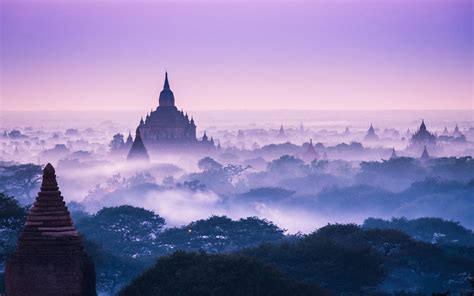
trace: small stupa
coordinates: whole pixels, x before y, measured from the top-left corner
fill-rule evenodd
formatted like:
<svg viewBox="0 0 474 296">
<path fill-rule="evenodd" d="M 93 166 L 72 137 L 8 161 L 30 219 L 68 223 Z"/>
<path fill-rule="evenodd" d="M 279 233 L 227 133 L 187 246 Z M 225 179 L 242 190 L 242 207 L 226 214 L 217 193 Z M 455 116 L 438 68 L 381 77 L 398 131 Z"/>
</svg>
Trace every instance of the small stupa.
<svg viewBox="0 0 474 296">
<path fill-rule="evenodd" d="M 308 147 L 302 156 L 303 159 L 308 162 L 311 162 L 318 159 L 319 157 L 319 155 L 315 148 L 313 144 L 312 139 L 310 139 L 308 146 Z"/>
<path fill-rule="evenodd" d="M 426 144 L 420 157 L 420 160 L 425 161 L 430 159 L 430 156 L 427 150 Z"/>
<path fill-rule="evenodd" d="M 392 152 L 390 158 L 390 159 L 394 159 L 398 158 L 397 154 L 396 153 L 395 148 L 392 148 Z"/>
<path fill-rule="evenodd" d="M 278 135 L 279 137 L 283 137 L 285 136 L 285 132 L 283 126 L 284 125 L 281 125 L 279 130 Z"/>
<path fill-rule="evenodd" d="M 139 126 L 136 130 L 136 135 L 133 143 L 128 154 L 127 159 L 129 161 L 149 161 L 149 156 L 146 148 L 141 138 Z"/>
</svg>

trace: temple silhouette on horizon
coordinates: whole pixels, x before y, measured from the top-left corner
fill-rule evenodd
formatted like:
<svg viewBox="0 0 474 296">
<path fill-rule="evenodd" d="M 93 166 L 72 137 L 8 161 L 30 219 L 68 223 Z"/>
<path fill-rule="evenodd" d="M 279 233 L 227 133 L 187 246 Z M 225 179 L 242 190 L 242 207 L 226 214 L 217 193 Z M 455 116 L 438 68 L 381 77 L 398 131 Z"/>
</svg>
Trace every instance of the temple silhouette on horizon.
<svg viewBox="0 0 474 296">
<path fill-rule="evenodd" d="M 167 71 L 165 73 L 165 79 L 162 91 L 159 96 L 159 104 L 157 108 L 146 115 L 145 119 L 142 118 L 137 128 L 137 133 L 140 133 L 140 140 L 148 152 L 152 154 L 155 150 L 185 150 L 192 147 L 195 150 L 202 150 L 215 149 L 214 139 L 207 136 L 205 132 L 201 140 L 198 140 L 196 134 L 196 125 L 193 118 L 189 118 L 188 114 L 176 107 L 175 102 L 174 94 L 170 87 Z M 144 151 L 141 145 L 133 145 L 130 150 L 129 154 L 137 156 Z M 141 151 L 135 151 L 135 147 L 139 147 Z"/>
</svg>

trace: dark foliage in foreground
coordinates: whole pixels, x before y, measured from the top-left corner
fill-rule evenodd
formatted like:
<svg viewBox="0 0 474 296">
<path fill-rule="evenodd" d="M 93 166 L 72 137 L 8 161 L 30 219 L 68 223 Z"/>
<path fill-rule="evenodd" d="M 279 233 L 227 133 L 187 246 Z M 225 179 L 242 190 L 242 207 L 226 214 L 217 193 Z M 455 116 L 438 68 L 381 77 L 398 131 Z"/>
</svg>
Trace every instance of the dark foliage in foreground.
<svg viewBox="0 0 474 296">
<path fill-rule="evenodd" d="M 275 245 L 266 244 L 256 248 L 244 251 L 245 254 L 265 263 L 274 265 L 292 279 L 309 283 L 316 283 L 332 292 L 339 294 L 356 293 L 356 295 L 371 295 L 380 289 L 389 291 L 408 290 L 415 288 L 418 292 L 426 294 L 436 291 L 460 291 L 466 288 L 467 284 L 466 276 L 474 272 L 474 261 L 469 255 L 473 250 L 453 250 L 449 252 L 436 245 L 415 241 L 407 235 L 397 230 L 382 230 L 378 229 L 364 230 L 356 225 L 328 225 L 292 244 L 286 243 Z"/>
<path fill-rule="evenodd" d="M 445 220 L 438 218 L 421 218 L 409 220 L 403 217 L 401 218 L 392 218 L 391 220 L 387 220 L 372 218 L 366 219 L 363 224 L 363 228 L 368 229 L 372 229 L 376 228 L 381 229 L 394 229 L 406 233 L 416 240 L 432 243 L 441 244 L 450 244 L 466 246 L 474 246 L 474 233 L 470 230 L 464 227 L 458 222 Z"/>
<path fill-rule="evenodd" d="M 19 165 L 0 165 L 0 192 L 4 192 L 9 195 L 14 196 L 23 204 L 27 204 L 31 203 L 33 198 L 32 193 L 38 189 L 40 178 L 42 171 L 42 166 L 31 164 L 21 164 Z"/>
<path fill-rule="evenodd" d="M 361 293 L 365 291 L 375 290 L 385 277 L 382 258 L 368 246 L 347 244 L 341 244 L 331 235 L 324 234 L 331 231 L 338 236 L 344 237 L 359 227 L 353 225 L 344 225 L 334 230 L 329 226 L 294 243 L 284 243 L 277 245 L 266 244 L 256 248 L 245 250 L 243 253 L 265 263 L 274 265 L 284 272 L 288 277 L 302 282 L 318 284 L 332 292 L 342 293 L 344 292 Z"/>
<path fill-rule="evenodd" d="M 123 296 L 133 296 L 188 295 L 198 296 L 203 295 L 225 296 L 280 295 L 328 295 L 316 286 L 312 285 L 300 284 L 284 278 L 281 273 L 271 267 L 265 266 L 247 257 L 234 254 L 209 255 L 204 253 L 191 253 L 177 252 L 172 255 L 160 258 L 153 267 L 122 290 L 118 295 Z"/>
<path fill-rule="evenodd" d="M 100 246 L 83 238 L 84 245 L 88 254 L 93 261 L 95 266 L 96 273 L 97 291 L 106 292 L 110 295 L 115 295 L 125 283 L 127 283 L 141 274 L 146 267 L 144 263 L 139 260 L 135 260 L 126 256 L 118 256 L 109 252 Z"/>
<path fill-rule="evenodd" d="M 8 196 L 3 193 L 0 193 L 0 262 L 4 262 L 9 255 L 14 249 L 16 245 L 16 242 L 25 222 L 27 212 L 25 208 L 20 206 L 17 201 L 13 198 Z"/>
</svg>

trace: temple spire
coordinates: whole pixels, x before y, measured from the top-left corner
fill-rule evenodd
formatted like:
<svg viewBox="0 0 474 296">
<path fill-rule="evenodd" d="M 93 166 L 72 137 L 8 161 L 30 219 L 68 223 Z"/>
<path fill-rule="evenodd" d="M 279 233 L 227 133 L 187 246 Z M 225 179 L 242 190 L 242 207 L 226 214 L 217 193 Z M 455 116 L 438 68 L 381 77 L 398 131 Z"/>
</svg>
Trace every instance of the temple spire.
<svg viewBox="0 0 474 296">
<path fill-rule="evenodd" d="M 165 79 L 163 89 L 160 93 L 159 100 L 159 106 L 166 107 L 168 107 L 175 106 L 175 102 L 174 95 L 170 88 L 167 71 L 165 73 Z"/>
<path fill-rule="evenodd" d="M 426 131 L 427 130 L 426 126 L 424 122 L 424 119 L 422 119 L 422 122 L 419 129 L 421 131 Z"/>
<path fill-rule="evenodd" d="M 165 80 L 163 88 L 165 90 L 170 90 L 170 88 L 169 84 L 167 70 L 165 73 Z"/>
</svg>

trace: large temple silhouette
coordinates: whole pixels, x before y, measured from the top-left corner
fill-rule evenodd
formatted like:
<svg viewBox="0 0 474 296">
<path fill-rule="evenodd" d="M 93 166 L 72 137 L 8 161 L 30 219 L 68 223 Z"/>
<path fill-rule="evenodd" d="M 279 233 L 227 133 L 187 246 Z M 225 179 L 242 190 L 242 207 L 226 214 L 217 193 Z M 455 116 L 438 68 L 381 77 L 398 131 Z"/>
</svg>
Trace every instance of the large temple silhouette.
<svg viewBox="0 0 474 296">
<path fill-rule="evenodd" d="M 159 98 L 159 106 L 153 111 L 146 115 L 145 119 L 141 119 L 137 129 L 140 134 L 141 140 L 148 151 L 151 153 L 156 150 L 169 149 L 177 150 L 189 148 L 191 146 L 195 149 L 211 149 L 215 147 L 213 138 L 209 139 L 205 132 L 201 141 L 196 138 L 196 125 L 193 118 L 189 116 L 181 110 L 180 112 L 175 104 L 175 100 L 173 92 L 170 87 L 168 75 L 166 71 L 163 89 L 160 93 Z M 130 151 L 132 154 L 133 146 Z"/>
<path fill-rule="evenodd" d="M 425 124 L 424 120 L 423 119 L 419 128 L 411 138 L 411 144 L 414 145 L 424 146 L 429 145 L 435 145 L 436 143 L 436 137 L 433 133 L 429 132 Z"/>
<path fill-rule="evenodd" d="M 410 138 L 410 142 L 407 150 L 416 155 L 417 154 L 426 151 L 427 147 L 431 151 L 436 152 L 440 150 L 437 144 L 437 136 L 429 131 L 426 126 L 426 125 L 423 119 L 419 128 Z"/>
</svg>

